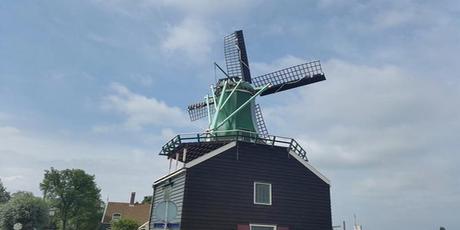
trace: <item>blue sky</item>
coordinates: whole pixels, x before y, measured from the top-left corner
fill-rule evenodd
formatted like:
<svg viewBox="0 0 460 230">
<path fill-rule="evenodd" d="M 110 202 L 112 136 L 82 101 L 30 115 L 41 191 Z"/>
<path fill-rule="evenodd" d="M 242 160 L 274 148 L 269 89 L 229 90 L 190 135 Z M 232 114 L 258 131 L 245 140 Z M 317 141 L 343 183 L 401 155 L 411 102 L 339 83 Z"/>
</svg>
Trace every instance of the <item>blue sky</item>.
<svg viewBox="0 0 460 230">
<path fill-rule="evenodd" d="M 157 155 L 162 144 L 177 133 L 201 131 L 203 123 L 191 123 L 186 120 L 185 106 L 202 98 L 214 81 L 213 62 L 223 64 L 223 36 L 239 29 L 244 30 L 252 74 L 257 75 L 310 60 L 321 59 L 328 81 L 259 99 L 271 134 L 295 137 L 308 150 L 310 162 L 332 180 L 333 223 L 338 224 L 343 220 L 351 221 L 354 212 L 366 229 L 438 229 L 442 224 L 449 229 L 460 228 L 456 214 L 460 211 L 459 149 L 460 107 L 459 55 L 460 51 L 460 4 L 456 1 L 363 1 L 359 0 L 279 1 L 221 1 L 135 0 L 24 1 L 0 0 L 0 178 L 10 191 L 27 190 L 39 195 L 38 185 L 46 168 L 81 168 L 95 175 L 104 197 L 116 201 L 127 201 L 131 190 L 141 196 L 150 194 L 152 181 L 167 172 L 167 161 Z"/>
</svg>

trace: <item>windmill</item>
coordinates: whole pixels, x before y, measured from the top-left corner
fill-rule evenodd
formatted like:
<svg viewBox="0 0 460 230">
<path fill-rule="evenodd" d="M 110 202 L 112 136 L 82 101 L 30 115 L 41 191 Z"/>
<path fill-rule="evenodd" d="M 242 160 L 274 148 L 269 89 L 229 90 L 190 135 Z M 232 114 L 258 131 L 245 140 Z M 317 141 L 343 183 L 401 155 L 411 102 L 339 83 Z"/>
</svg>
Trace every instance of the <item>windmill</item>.
<svg viewBox="0 0 460 230">
<path fill-rule="evenodd" d="M 207 117 L 209 126 L 205 132 L 181 134 L 177 135 L 163 145 L 159 154 L 169 160 L 168 174 L 153 182 L 153 195 L 150 218 L 150 229 L 203 230 L 228 229 L 241 230 L 279 230 L 300 229 L 307 230 L 332 229 L 332 221 L 330 199 L 330 181 L 309 163 L 306 152 L 297 141 L 292 138 L 268 135 L 260 107 L 254 100 L 259 96 L 264 96 L 325 80 L 319 61 L 308 62 L 252 78 L 242 31 L 237 31 L 224 38 L 224 48 L 226 72 L 216 63 L 214 67 L 223 73 L 224 78 L 217 80 L 203 100 L 187 107 L 192 122 Z M 314 215 L 303 215 L 299 219 L 299 213 L 314 213 Z"/>
<path fill-rule="evenodd" d="M 239 130 L 248 132 L 263 137 L 267 136 L 268 132 L 263 117 L 262 112 L 259 105 L 255 103 L 256 97 L 269 95 L 325 80 L 325 76 L 323 72 L 319 61 L 314 61 L 290 67 L 266 74 L 253 78 L 251 76 L 247 54 L 243 34 L 244 33 L 240 30 L 229 35 L 224 38 L 224 53 L 227 72 L 215 63 L 215 66 L 224 74 L 225 78 L 219 79 L 215 85 L 211 85 L 210 90 L 211 92 L 205 96 L 203 101 L 192 104 L 187 108 L 191 121 L 195 121 L 207 117 L 208 119 L 208 126 L 207 133 L 218 135 L 226 135 Z"/>
</svg>

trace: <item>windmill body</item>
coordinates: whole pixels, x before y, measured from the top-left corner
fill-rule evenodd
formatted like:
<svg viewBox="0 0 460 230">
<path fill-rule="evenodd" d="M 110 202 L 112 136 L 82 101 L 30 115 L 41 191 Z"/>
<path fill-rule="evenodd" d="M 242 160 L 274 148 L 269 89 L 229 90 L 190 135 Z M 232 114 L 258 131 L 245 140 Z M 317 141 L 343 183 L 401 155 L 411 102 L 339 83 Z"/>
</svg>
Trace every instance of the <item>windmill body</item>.
<svg viewBox="0 0 460 230">
<path fill-rule="evenodd" d="M 254 113 L 255 104 L 252 98 L 254 98 L 258 91 L 252 87 L 249 83 L 244 82 L 240 79 L 235 78 L 233 79 L 229 79 L 221 80 L 218 84 L 216 92 L 216 107 L 212 121 L 209 125 L 209 130 L 214 131 L 218 134 L 228 134 L 236 130 L 244 130 L 250 132 L 257 133 L 257 128 Z"/>
<path fill-rule="evenodd" d="M 309 62 L 252 78 L 242 31 L 237 31 L 224 38 L 224 50 L 226 65 L 226 71 L 216 64 L 216 67 L 226 76 L 210 86 L 210 91 L 202 101 L 189 105 L 187 109 L 192 121 L 204 118 L 208 119 L 208 128 L 200 133 L 178 135 L 165 144 L 160 151 L 160 155 L 166 156 L 169 161 L 169 173 L 153 183 L 153 200 L 150 221 L 150 229 L 213 230 L 327 230 L 332 229 L 329 180 L 309 163 L 306 152 L 294 139 L 270 135 L 267 130 L 260 107 L 255 101 L 259 96 L 271 95 L 287 90 L 325 80 L 319 61 Z"/>
</svg>

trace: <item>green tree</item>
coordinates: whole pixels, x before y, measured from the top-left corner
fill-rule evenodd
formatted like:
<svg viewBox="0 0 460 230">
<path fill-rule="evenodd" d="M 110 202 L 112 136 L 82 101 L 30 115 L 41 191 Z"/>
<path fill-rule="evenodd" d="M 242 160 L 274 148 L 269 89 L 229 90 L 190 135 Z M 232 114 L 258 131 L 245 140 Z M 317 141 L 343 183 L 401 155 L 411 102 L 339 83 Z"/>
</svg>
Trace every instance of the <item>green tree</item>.
<svg viewBox="0 0 460 230">
<path fill-rule="evenodd" d="M 119 219 L 121 220 L 114 221 L 112 222 L 111 227 L 112 230 L 137 230 L 139 226 L 134 220 L 128 219 Z"/>
<path fill-rule="evenodd" d="M 7 192 L 5 187 L 4 187 L 2 182 L 1 181 L 0 179 L 0 204 L 8 202 L 9 198 L 10 200 L 10 196 L 9 192 Z"/>
<path fill-rule="evenodd" d="M 99 223 L 103 211 L 102 207 L 103 203 L 100 198 L 100 191 L 95 182 L 95 176 L 87 174 L 82 169 L 73 169 L 57 170 L 52 168 L 49 170 L 45 170 L 45 175 L 40 187 L 44 194 L 44 198 L 50 202 L 52 206 L 56 208 L 55 220 L 62 230 L 77 229 L 96 229 Z"/>
<path fill-rule="evenodd" d="M 11 199 L 5 204 L 0 207 L 0 229 L 13 229 L 13 225 L 16 223 L 21 223 L 23 226 L 23 230 L 42 229 L 48 224 L 48 207 L 45 201 L 40 198 L 34 197 L 32 193 L 28 192 L 20 192 L 13 194 Z"/>
<path fill-rule="evenodd" d="M 141 203 L 144 204 L 151 204 L 152 200 L 152 196 L 151 195 L 149 196 L 144 196 L 144 197 Z"/>
</svg>

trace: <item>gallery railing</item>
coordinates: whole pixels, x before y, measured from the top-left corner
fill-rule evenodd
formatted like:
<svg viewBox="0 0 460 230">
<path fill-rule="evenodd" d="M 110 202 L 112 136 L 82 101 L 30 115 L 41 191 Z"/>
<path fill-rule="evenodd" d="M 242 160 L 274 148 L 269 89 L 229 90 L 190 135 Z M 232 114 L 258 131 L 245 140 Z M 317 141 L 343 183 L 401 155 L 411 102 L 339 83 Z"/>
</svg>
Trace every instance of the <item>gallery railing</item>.
<svg viewBox="0 0 460 230">
<path fill-rule="evenodd" d="M 262 144 L 275 146 L 280 147 L 285 147 L 292 151 L 306 161 L 308 161 L 307 154 L 305 150 L 301 147 L 299 143 L 292 138 L 278 136 L 268 135 L 262 137 L 256 133 L 240 130 L 232 130 L 230 131 L 221 132 L 205 133 L 183 134 L 177 135 L 165 144 L 162 148 L 159 154 L 169 156 L 174 153 L 181 145 L 191 143 L 195 144 L 204 143 L 211 143 L 215 142 L 228 143 L 234 141 L 240 141 L 250 143 Z"/>
</svg>

